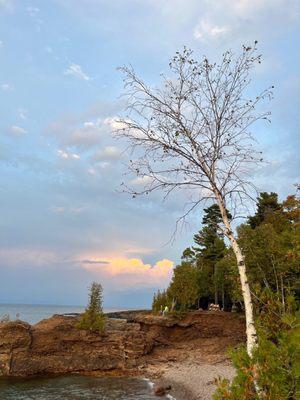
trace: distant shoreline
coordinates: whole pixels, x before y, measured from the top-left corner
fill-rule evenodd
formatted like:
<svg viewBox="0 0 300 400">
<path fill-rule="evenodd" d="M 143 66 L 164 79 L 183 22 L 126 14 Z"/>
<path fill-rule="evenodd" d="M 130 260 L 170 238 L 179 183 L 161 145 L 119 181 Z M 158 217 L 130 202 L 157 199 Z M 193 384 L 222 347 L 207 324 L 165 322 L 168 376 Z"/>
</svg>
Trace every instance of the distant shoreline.
<svg viewBox="0 0 300 400">
<path fill-rule="evenodd" d="M 20 319 L 33 325 L 44 319 L 50 318 L 53 315 L 76 315 L 80 314 L 85 311 L 86 306 L 55 305 L 37 304 L 0 303 L 0 319 L 7 315 L 9 315 L 10 320 Z M 131 312 L 137 309 L 131 308 L 126 308 L 108 307 L 104 309 L 104 313 L 107 314 L 114 313 L 118 313 L 122 311 L 127 312 Z"/>
</svg>

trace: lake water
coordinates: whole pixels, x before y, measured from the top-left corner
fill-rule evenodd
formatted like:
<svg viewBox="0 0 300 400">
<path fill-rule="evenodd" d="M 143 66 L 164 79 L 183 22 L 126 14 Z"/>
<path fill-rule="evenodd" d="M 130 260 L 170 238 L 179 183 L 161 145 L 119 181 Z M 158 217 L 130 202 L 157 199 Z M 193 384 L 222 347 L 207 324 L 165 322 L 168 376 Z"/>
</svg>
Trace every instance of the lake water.
<svg viewBox="0 0 300 400">
<path fill-rule="evenodd" d="M 136 378 L 102 377 L 89 377 L 77 375 L 70 375 L 52 378 L 14 379 L 0 379 L 0 400 L 106 400 L 152 400 L 156 398 L 152 393 L 149 383 L 145 380 Z M 84 307 L 68 306 L 36 305 L 0 304 L 0 318 L 7 313 L 13 321 L 18 313 L 18 318 L 33 324 L 43 319 L 51 317 L 53 314 L 74 313 L 79 313 L 84 311 Z M 107 309 L 106 312 L 119 311 L 115 309 Z"/>
<path fill-rule="evenodd" d="M 84 311 L 85 307 L 75 306 L 46 305 L 36 305 L 14 304 L 0 304 L 0 318 L 7 314 L 11 320 L 15 320 L 17 318 L 32 324 L 36 323 L 43 319 L 48 318 L 55 314 L 74 313 L 80 313 Z M 119 311 L 118 309 L 105 309 L 104 312 Z"/>
<path fill-rule="evenodd" d="M 10 379 L 8 380 L 0 379 L 0 399 L 3 400 L 137 400 L 152 400 L 156 398 L 153 394 L 149 383 L 145 380 L 136 378 L 102 377 L 90 377 L 69 375 L 55 378 L 23 379 Z M 166 397 L 161 398 L 166 399 Z"/>
</svg>

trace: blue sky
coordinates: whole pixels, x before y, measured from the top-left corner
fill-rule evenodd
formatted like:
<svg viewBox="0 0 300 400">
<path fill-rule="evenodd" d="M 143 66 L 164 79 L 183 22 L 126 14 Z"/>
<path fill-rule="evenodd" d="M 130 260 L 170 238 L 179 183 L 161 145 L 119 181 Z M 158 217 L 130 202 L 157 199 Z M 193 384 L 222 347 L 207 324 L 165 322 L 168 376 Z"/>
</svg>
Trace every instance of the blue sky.
<svg viewBox="0 0 300 400">
<path fill-rule="evenodd" d="M 2 215 L 0 221 L 0 302 L 60 304 L 85 304 L 88 284 L 93 280 L 103 282 L 106 306 L 141 307 L 149 305 L 154 289 L 166 286 L 183 249 L 190 244 L 193 233 L 200 228 L 201 208 L 191 216 L 187 229 L 177 235 L 174 244 L 167 244 L 174 229 L 176 218 L 181 214 L 184 204 L 183 196 L 176 196 L 163 204 L 159 195 L 135 200 L 119 192 L 128 156 L 123 151 L 122 145 L 110 136 L 116 117 L 123 112 L 122 81 L 117 66 L 132 64 L 140 75 L 150 84 L 159 84 L 159 74 L 167 71 L 168 61 L 183 44 L 194 49 L 197 56 L 205 54 L 215 60 L 226 49 L 238 50 L 242 44 L 258 40 L 264 62 L 255 72 L 253 90 L 259 90 L 271 84 L 275 84 L 274 99 L 269 105 L 272 115 L 272 125 L 259 126 L 256 132 L 259 144 L 270 163 L 252 177 L 260 189 L 279 192 L 281 198 L 294 191 L 293 184 L 298 182 L 299 161 L 300 58 L 299 54 L 300 28 L 300 4 L 298 0 L 52 0 L 37 1 L 16 0 L 0 0 L 0 162 L 1 170 L 0 199 Z"/>
</svg>

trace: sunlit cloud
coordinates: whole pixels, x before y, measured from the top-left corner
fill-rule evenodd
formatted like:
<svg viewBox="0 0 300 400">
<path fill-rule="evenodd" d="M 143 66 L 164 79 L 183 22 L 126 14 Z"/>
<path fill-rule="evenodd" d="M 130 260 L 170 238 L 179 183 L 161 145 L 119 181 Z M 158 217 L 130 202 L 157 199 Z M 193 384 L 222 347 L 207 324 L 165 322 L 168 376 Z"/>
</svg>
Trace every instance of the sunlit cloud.
<svg viewBox="0 0 300 400">
<path fill-rule="evenodd" d="M 138 285 L 150 287 L 155 287 L 159 288 L 164 287 L 168 284 L 172 276 L 174 262 L 168 259 L 163 259 L 157 262 L 153 265 L 143 263 L 142 259 L 138 258 L 127 258 L 122 257 L 118 258 L 113 258 L 105 260 L 106 264 L 101 261 L 91 259 L 92 263 L 82 263 L 83 268 L 87 269 L 97 275 L 109 277 L 115 281 L 118 280 L 122 285 L 131 286 Z"/>
</svg>

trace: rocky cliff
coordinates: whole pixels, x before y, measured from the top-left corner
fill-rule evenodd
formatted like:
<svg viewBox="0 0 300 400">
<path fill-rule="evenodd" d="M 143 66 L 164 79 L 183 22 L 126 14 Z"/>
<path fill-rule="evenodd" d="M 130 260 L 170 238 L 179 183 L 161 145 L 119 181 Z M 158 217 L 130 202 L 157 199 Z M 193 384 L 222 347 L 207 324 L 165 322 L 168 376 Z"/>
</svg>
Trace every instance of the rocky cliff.
<svg viewBox="0 0 300 400">
<path fill-rule="evenodd" d="M 173 349 L 179 344 L 193 343 L 194 347 L 199 347 L 204 338 L 213 338 L 227 344 L 233 344 L 244 338 L 244 321 L 242 317 L 235 314 L 219 312 L 211 313 L 204 310 L 188 314 L 184 319 L 155 317 L 145 313 L 131 314 L 129 319 L 106 318 L 105 333 L 99 334 L 77 329 L 78 316 L 56 316 L 42 321 L 33 326 L 21 321 L 0 323 L 0 376 L 27 376 L 41 374 L 53 374 L 73 372 L 110 371 L 131 371 L 147 363 L 147 357 L 152 355 L 152 363 L 154 351 L 165 348 Z"/>
</svg>

